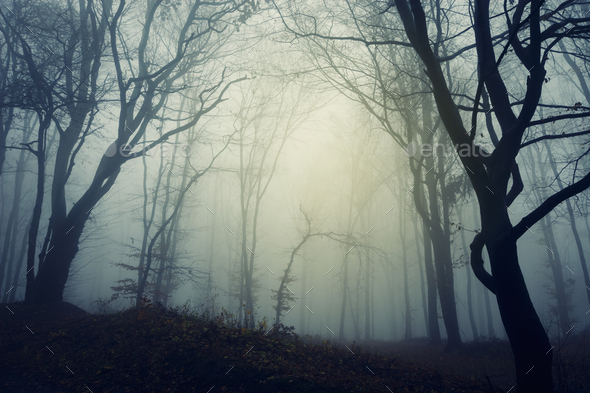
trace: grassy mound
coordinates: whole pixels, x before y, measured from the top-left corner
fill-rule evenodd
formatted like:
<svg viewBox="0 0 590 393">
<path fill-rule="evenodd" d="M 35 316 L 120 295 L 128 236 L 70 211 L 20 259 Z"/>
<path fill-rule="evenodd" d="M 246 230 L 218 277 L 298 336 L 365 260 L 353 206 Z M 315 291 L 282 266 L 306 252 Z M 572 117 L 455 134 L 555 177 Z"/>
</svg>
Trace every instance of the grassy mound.
<svg viewBox="0 0 590 393">
<path fill-rule="evenodd" d="M 225 314 L 208 320 L 182 311 L 168 312 L 152 307 L 106 315 L 91 315 L 66 302 L 46 306 L 2 305 L 0 328 L 2 332 L 0 368 L 16 374 L 25 372 L 35 379 L 60 391 L 129 392 L 355 392 L 485 392 L 478 382 L 467 378 L 443 374 L 397 358 L 369 353 L 356 346 L 347 348 L 327 342 L 316 344 L 306 343 L 293 333 L 270 331 L 263 324 L 253 331 L 236 327 Z"/>
</svg>

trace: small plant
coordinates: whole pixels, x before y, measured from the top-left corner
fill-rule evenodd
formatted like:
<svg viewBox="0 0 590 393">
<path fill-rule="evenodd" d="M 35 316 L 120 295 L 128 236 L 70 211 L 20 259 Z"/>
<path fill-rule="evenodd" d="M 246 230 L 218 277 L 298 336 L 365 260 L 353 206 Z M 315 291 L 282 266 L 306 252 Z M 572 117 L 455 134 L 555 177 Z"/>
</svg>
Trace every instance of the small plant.
<svg viewBox="0 0 590 393">
<path fill-rule="evenodd" d="M 109 299 L 109 300 L 101 298 L 99 298 L 99 299 L 92 302 L 94 306 L 93 305 L 94 312 L 95 314 L 104 315 L 110 314 L 113 313 L 112 307 L 111 304 L 113 300 L 114 299 Z"/>
</svg>

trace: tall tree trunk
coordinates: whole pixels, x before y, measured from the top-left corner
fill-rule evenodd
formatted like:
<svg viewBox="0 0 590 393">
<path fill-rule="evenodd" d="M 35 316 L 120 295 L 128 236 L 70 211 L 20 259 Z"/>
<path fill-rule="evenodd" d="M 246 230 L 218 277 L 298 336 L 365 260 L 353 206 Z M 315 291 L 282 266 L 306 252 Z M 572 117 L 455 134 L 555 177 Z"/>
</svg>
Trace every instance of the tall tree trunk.
<svg viewBox="0 0 590 393">
<path fill-rule="evenodd" d="M 467 290 L 468 313 L 470 323 L 472 331 L 473 339 L 474 341 L 478 339 L 479 336 L 477 328 L 474 317 L 472 299 L 472 285 L 471 268 L 469 265 L 469 257 L 468 248 L 466 243 L 464 230 L 465 229 L 461 228 L 461 238 L 463 250 L 464 250 L 467 263 L 465 267 L 467 276 L 467 285 L 466 292 Z M 464 223 L 460 209 L 458 209 L 457 212 L 460 224 L 464 226 Z"/>
<path fill-rule="evenodd" d="M 101 165 L 92 183 L 85 193 L 72 207 L 65 220 L 53 228 L 51 241 L 43 263 L 40 267 L 36 278 L 35 303 L 44 304 L 63 301 L 63 293 L 68 277 L 70 267 L 78 251 L 78 245 L 90 212 L 98 201 L 111 189 L 120 171 L 120 167 L 113 159 L 103 173 Z M 28 244 L 31 245 L 31 239 Z"/>
<path fill-rule="evenodd" d="M 302 335 L 306 334 L 306 318 L 307 314 L 306 305 L 306 295 L 305 295 L 307 279 L 307 274 L 308 266 L 305 260 L 302 264 L 302 277 L 300 290 L 301 294 L 300 315 L 300 329 Z"/>
<path fill-rule="evenodd" d="M 438 345 L 442 342 L 440 333 L 440 329 L 438 319 L 438 308 L 437 291 L 435 274 L 435 270 L 433 265 L 432 244 L 430 234 L 425 223 L 423 221 L 422 229 L 423 229 L 424 257 L 425 270 L 428 292 L 428 327 L 430 343 L 434 345 Z"/>
<path fill-rule="evenodd" d="M 51 115 L 47 113 L 44 117 L 39 114 L 38 137 L 38 147 L 36 152 L 37 164 L 37 184 L 36 195 L 28 238 L 27 267 L 26 275 L 27 279 L 25 298 L 25 303 L 34 303 L 37 291 L 34 268 L 35 264 L 35 255 L 37 247 L 37 238 L 39 230 L 44 195 L 45 179 L 45 156 L 46 134 L 51 123 Z M 39 270 L 43 267 L 39 265 Z"/>
<path fill-rule="evenodd" d="M 13 277 L 12 285 L 15 287 L 10 291 L 8 300 L 3 302 L 11 303 L 15 301 L 15 299 L 19 284 L 21 272 L 25 262 L 25 258 L 27 247 L 27 243 L 29 227 L 28 225 L 22 237 L 22 241 L 21 243 L 19 255 L 17 261 L 15 273 Z"/>
<path fill-rule="evenodd" d="M 371 340 L 371 304 L 370 300 L 371 292 L 371 281 L 372 275 L 371 271 L 372 267 L 371 258 L 369 249 L 364 249 L 365 255 L 366 264 L 365 271 L 366 269 L 365 279 L 365 291 L 364 295 L 365 301 L 365 324 L 364 328 L 365 338 L 367 341 Z M 367 228 L 366 222 L 371 220 L 369 215 L 370 209 L 366 209 L 368 210 L 362 216 L 362 221 L 361 221 L 363 230 L 366 234 Z M 370 238 L 366 240 L 368 246 L 370 243 Z"/>
<path fill-rule="evenodd" d="M 411 216 L 414 229 L 414 234 L 416 249 L 416 254 L 418 259 L 418 263 L 420 284 L 423 315 L 427 337 L 430 337 L 430 332 L 428 318 L 428 313 L 427 300 L 425 288 L 425 281 L 423 268 L 422 263 L 423 259 L 422 254 L 420 248 L 420 238 L 418 230 L 418 218 L 415 214 Z"/>
<path fill-rule="evenodd" d="M 348 289 L 348 252 L 344 258 L 344 263 L 343 261 L 344 269 L 344 273 L 341 281 L 342 283 L 342 299 L 340 316 L 339 331 L 339 341 L 341 342 L 345 339 L 344 333 L 345 321 L 347 297 L 349 292 Z"/>
<path fill-rule="evenodd" d="M 366 266 L 365 289 L 365 340 L 371 340 L 371 305 L 370 301 L 371 287 L 371 261 L 368 255 L 366 257 Z"/>
<path fill-rule="evenodd" d="M 402 193 L 399 193 L 398 204 L 400 206 L 399 210 L 399 237 L 402 254 L 403 280 L 404 280 L 403 286 L 404 290 L 404 318 L 405 322 L 404 329 L 404 339 L 408 340 L 412 338 L 412 322 L 411 304 L 409 290 L 409 283 L 407 249 L 407 243 L 405 229 L 406 231 L 406 216 L 402 207 Z"/>
<path fill-rule="evenodd" d="M 440 221 L 438 213 L 438 201 L 436 195 L 436 180 L 434 176 L 434 172 L 431 170 L 425 174 L 425 185 L 422 181 L 414 182 L 415 192 L 413 193 L 414 203 L 417 208 L 422 207 L 426 210 L 429 201 L 430 207 L 431 217 L 427 218 L 425 210 L 421 215 L 423 227 L 424 259 L 428 291 L 428 306 L 430 343 L 437 345 L 442 342 L 440 332 L 438 317 L 437 292 L 441 297 L 439 285 L 441 277 L 438 277 L 438 268 L 435 274 L 436 256 L 433 261 L 433 252 L 434 243 L 431 234 L 431 229 L 429 226 L 428 219 L 436 221 L 438 226 Z M 425 129 L 432 130 L 433 126 L 432 117 L 433 110 L 431 96 L 425 95 L 422 101 L 423 125 Z M 425 157 L 425 163 L 428 168 L 434 168 L 434 161 L 432 157 Z M 421 178 L 421 169 L 417 167 L 416 171 L 419 179 Z M 412 132 L 409 124 L 407 124 L 407 131 Z M 423 140 L 432 140 L 427 137 L 422 135 Z M 429 199 L 426 198 L 426 192 L 428 192 Z"/>
<path fill-rule="evenodd" d="M 531 301 L 518 261 L 516 241 L 509 237 L 505 237 L 494 242 L 490 241 L 487 246 L 496 288 L 496 295 L 501 315 L 515 358 L 518 392 L 553 392 L 553 387 L 550 379 L 552 367 L 552 356 L 551 347 L 547 335 Z M 547 376 L 549 376 L 549 386 Z"/>
<path fill-rule="evenodd" d="M 550 219 L 550 213 L 542 219 L 544 240 L 545 240 L 548 262 L 553 275 L 553 279 L 555 287 L 555 291 L 554 295 L 557 302 L 557 312 L 561 336 L 568 332 L 571 326 L 569 315 L 567 298 L 563 276 L 563 269 L 558 249 L 556 245 L 553 231 Z"/>
<path fill-rule="evenodd" d="M 0 289 L 4 292 L 10 289 L 10 284 L 12 280 L 12 267 L 13 267 L 16 242 L 20 220 L 20 207 L 23 181 L 24 181 L 27 152 L 24 150 L 20 150 L 14 174 L 15 179 L 13 195 L 13 199 L 4 237 L 4 242 L 0 259 Z M 31 123 L 31 116 L 26 115 L 23 122 L 24 128 L 22 135 L 21 143 L 24 144 L 28 141 L 34 127 Z M 4 274 L 6 275 L 6 284 L 3 288 Z M 8 114 L 12 119 L 12 111 Z M 0 161 L 0 175 L 2 162 Z M 0 122 L 3 120 L 0 114 Z M 4 144 L 1 140 L 0 143 Z"/>
<path fill-rule="evenodd" d="M 483 329 L 483 316 L 484 308 L 481 303 L 483 296 L 483 301 L 485 308 L 485 312 L 487 324 L 487 337 L 495 337 L 495 332 L 493 324 L 493 320 L 491 308 L 491 303 L 489 294 L 487 289 L 482 285 L 477 285 L 478 289 L 478 303 L 480 307 L 480 328 Z M 480 218 L 475 201 L 472 205 L 474 221 L 476 228 L 480 228 Z M 486 259 L 485 252 L 482 258 L 482 264 Z"/>
<path fill-rule="evenodd" d="M 485 288 L 481 288 L 483 293 L 484 299 L 485 308 L 486 312 L 487 328 L 488 337 L 495 337 L 495 332 L 493 323 L 493 319 L 491 309 L 491 303 L 489 293 Z"/>
</svg>

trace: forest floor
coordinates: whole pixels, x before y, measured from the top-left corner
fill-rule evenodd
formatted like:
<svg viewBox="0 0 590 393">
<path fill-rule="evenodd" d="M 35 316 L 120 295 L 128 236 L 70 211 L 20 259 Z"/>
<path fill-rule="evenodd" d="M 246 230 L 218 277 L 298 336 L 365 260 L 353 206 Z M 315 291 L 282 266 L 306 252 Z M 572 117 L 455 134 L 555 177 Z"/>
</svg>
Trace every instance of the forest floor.
<svg viewBox="0 0 590 393">
<path fill-rule="evenodd" d="M 221 315 L 211 320 L 196 317 L 185 310 L 165 311 L 152 307 L 106 315 L 88 314 L 67 302 L 43 306 L 27 306 L 20 304 L 0 305 L 0 391 L 7 393 L 22 392 L 60 393 L 73 392 L 257 392 L 506 392 L 514 383 L 512 357 L 508 343 L 497 340 L 484 340 L 466 345 L 463 351 L 445 353 L 442 346 L 429 346 L 425 340 L 412 340 L 398 343 L 372 342 L 342 346 L 325 341 L 303 340 L 288 331 L 268 331 L 268 327 L 261 325 L 255 330 L 239 329 L 228 315 Z M 588 375 L 576 374 L 576 370 L 587 371 L 588 343 L 563 346 L 560 352 L 565 354 L 556 369 L 557 379 L 564 373 L 571 393 L 590 386 Z"/>
</svg>

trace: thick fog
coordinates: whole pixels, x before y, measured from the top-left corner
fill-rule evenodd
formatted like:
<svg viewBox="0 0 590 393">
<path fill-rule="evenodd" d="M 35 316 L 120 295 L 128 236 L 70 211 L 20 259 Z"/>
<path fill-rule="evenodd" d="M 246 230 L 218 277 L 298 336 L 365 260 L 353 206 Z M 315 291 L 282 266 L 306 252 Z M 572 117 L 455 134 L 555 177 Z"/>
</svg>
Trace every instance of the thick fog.
<svg viewBox="0 0 590 393">
<path fill-rule="evenodd" d="M 543 44 L 543 58 L 523 63 L 522 44 L 511 49 L 500 18 L 490 18 L 497 72 L 485 68 L 482 49 L 471 47 L 479 30 L 469 29 L 471 6 L 450 4 L 427 5 L 429 53 L 402 23 L 404 7 L 363 2 L 357 4 L 273 2 L 253 5 L 204 5 L 196 10 L 187 2 L 132 2 L 124 7 L 98 2 L 89 32 L 68 36 L 72 24 L 80 24 L 80 5 L 47 4 L 33 12 L 36 2 L 14 2 L 3 7 L 1 53 L 3 154 L 0 182 L 0 286 L 4 303 L 18 302 L 45 303 L 39 296 L 63 300 L 95 313 L 110 313 L 147 304 L 190 309 L 208 319 L 220 314 L 242 327 L 293 328 L 298 335 L 342 342 L 427 338 L 461 344 L 484 337 L 511 338 L 504 327 L 515 323 L 508 310 L 502 319 L 497 298 L 517 298 L 507 269 L 519 266 L 536 313 L 549 337 L 559 337 L 588 325 L 590 294 L 586 261 L 590 257 L 588 201 L 588 41 L 560 38 L 559 44 Z M 484 74 L 498 76 L 508 91 L 502 99 Z M 499 255 L 510 248 L 499 243 L 512 235 L 518 254 Z M 556 199 L 562 199 L 538 217 L 530 213 Z M 491 4 L 490 16 L 505 12 L 500 4 Z M 477 273 L 490 278 L 495 287 L 485 287 Z M 44 282 L 65 281 L 61 291 Z M 524 130 L 515 143 L 512 138 L 519 126 Z M 546 15 L 558 5 L 544 4 Z M 541 77 L 538 92 L 530 86 Z M 95 51 L 91 62 L 84 51 Z M 430 53 L 440 61 L 429 64 Z M 465 125 L 461 133 L 452 124 Z M 77 239 L 68 243 L 68 232 Z"/>
</svg>

